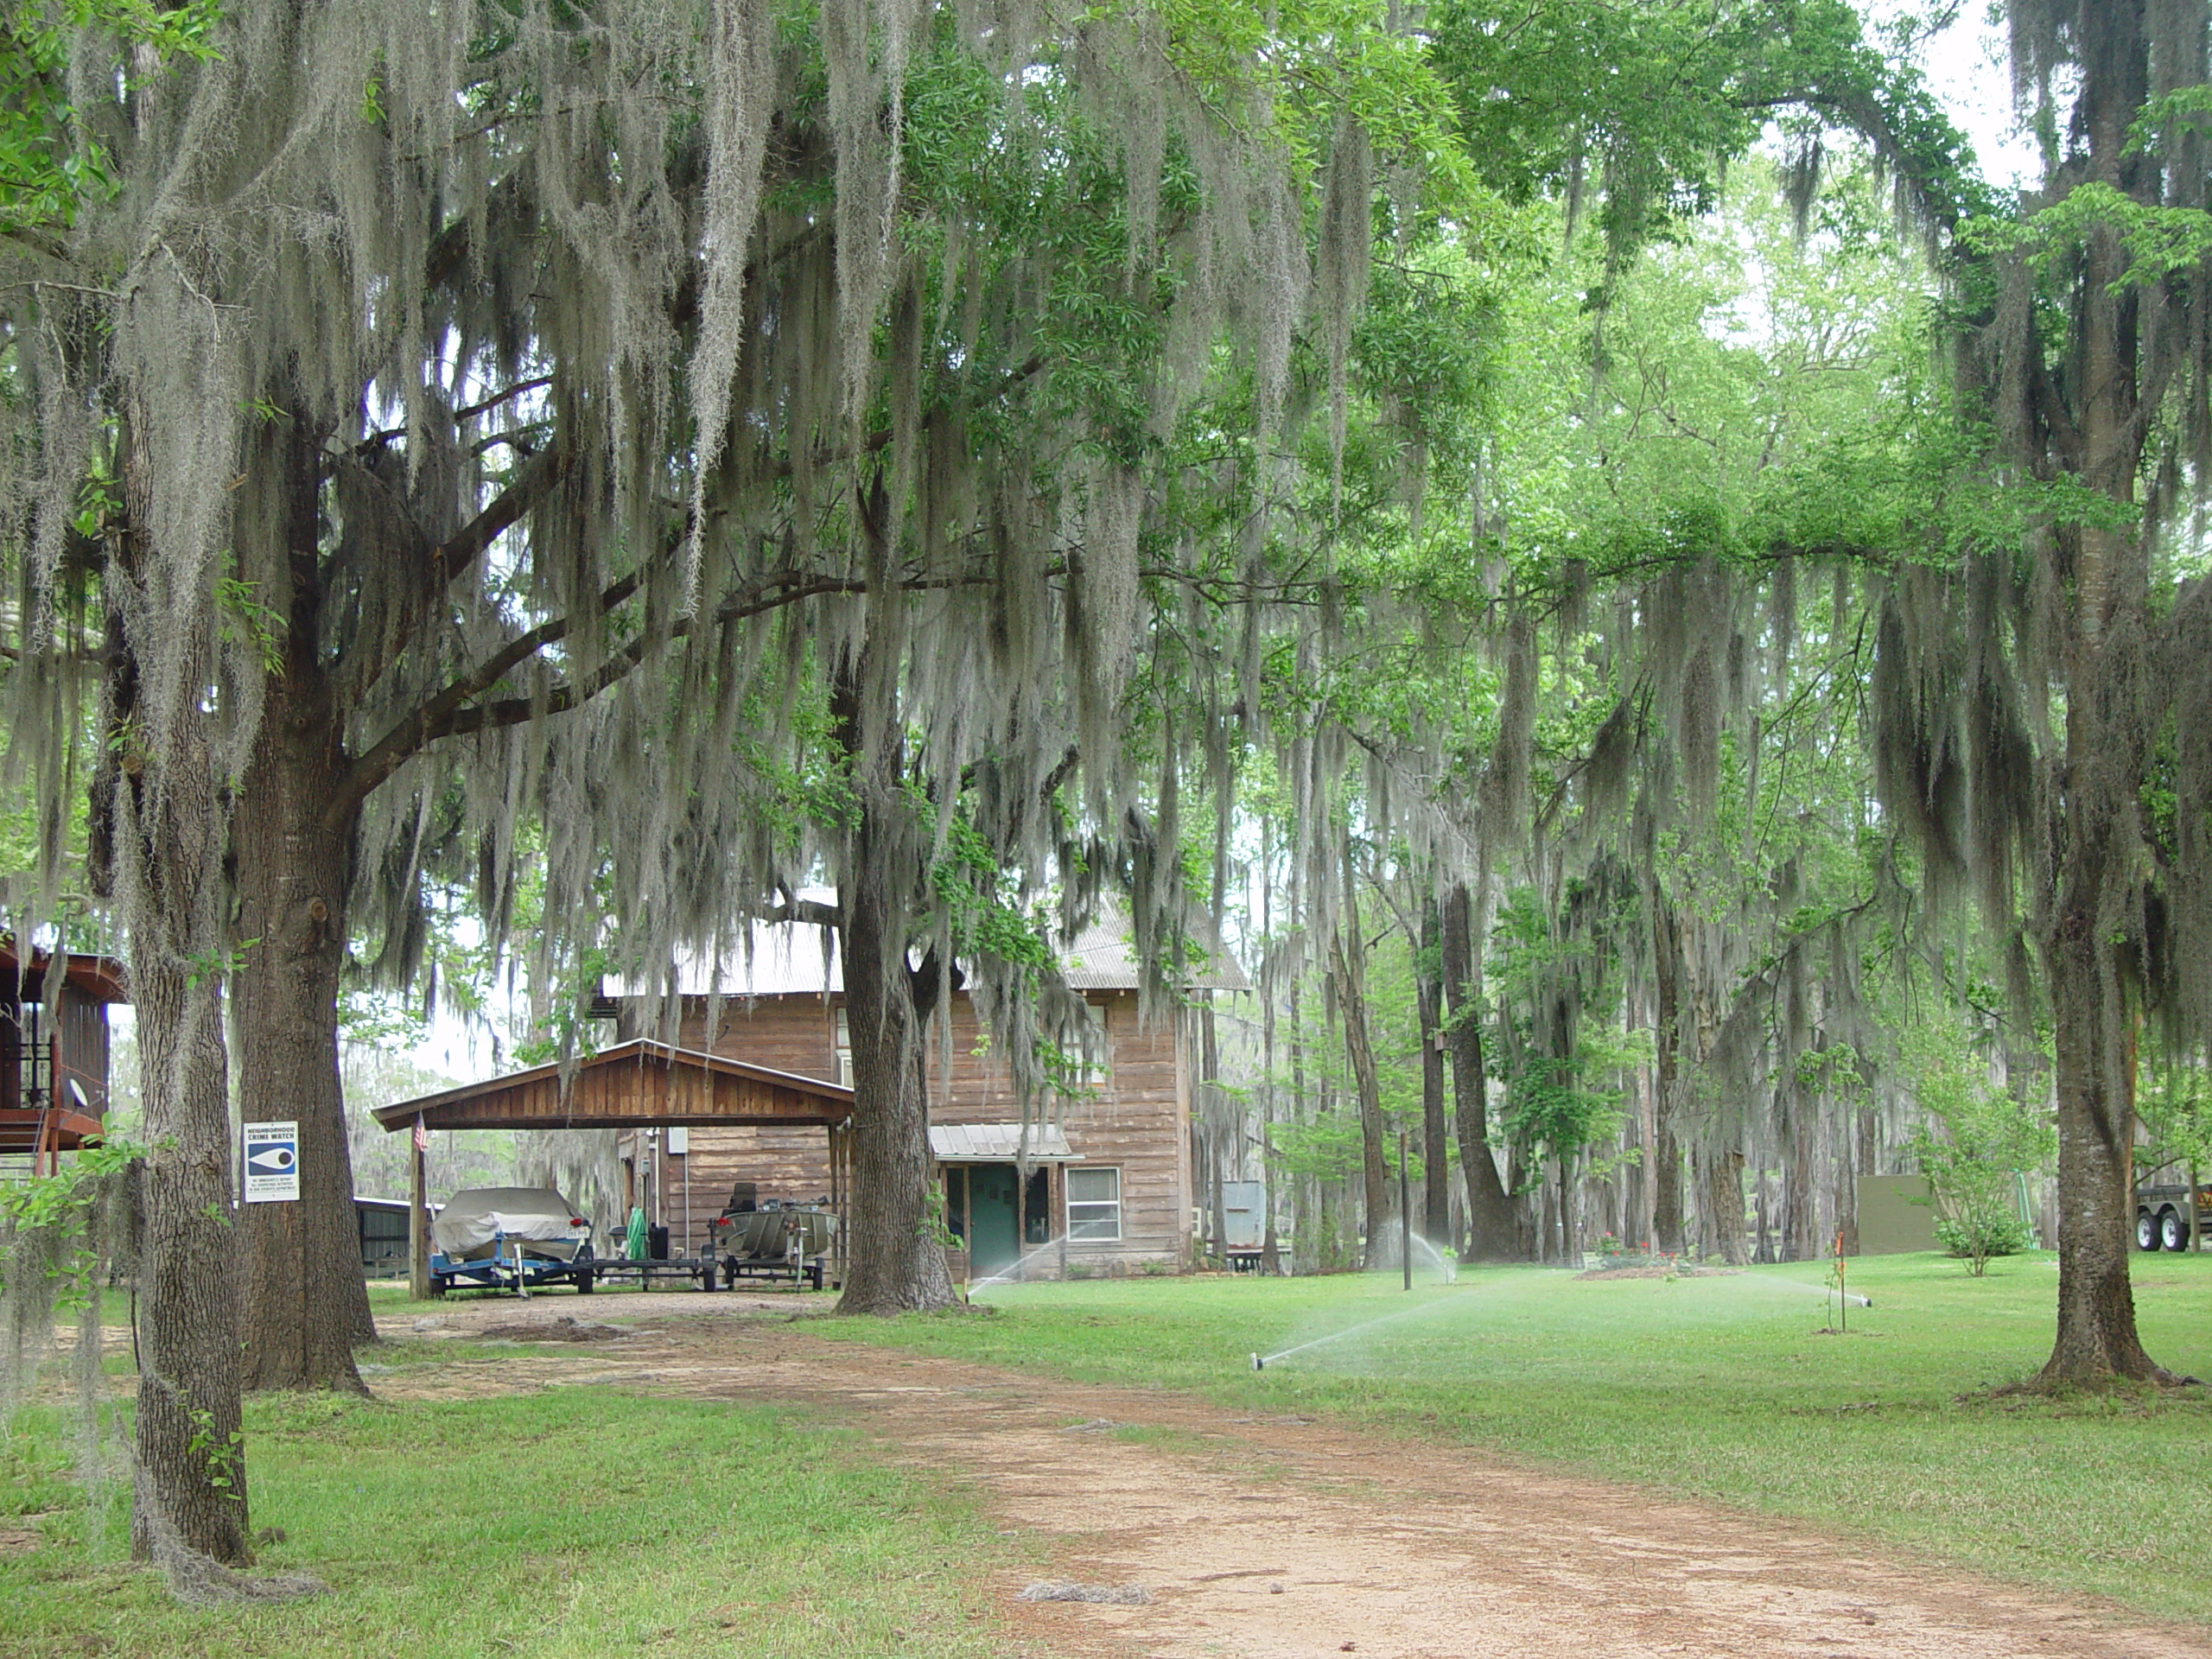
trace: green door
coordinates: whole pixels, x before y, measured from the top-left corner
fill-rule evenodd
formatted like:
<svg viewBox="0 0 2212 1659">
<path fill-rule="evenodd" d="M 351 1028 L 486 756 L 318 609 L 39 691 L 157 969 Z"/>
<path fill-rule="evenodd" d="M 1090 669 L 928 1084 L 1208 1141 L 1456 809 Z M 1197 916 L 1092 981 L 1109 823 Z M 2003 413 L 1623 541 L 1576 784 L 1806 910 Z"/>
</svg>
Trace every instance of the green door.
<svg viewBox="0 0 2212 1659">
<path fill-rule="evenodd" d="M 1012 1165 L 981 1164 L 967 1167 L 968 1192 L 967 1238 L 972 1277 L 981 1280 L 1011 1268 L 1020 1254 L 1016 1203 L 1016 1172 Z"/>
</svg>

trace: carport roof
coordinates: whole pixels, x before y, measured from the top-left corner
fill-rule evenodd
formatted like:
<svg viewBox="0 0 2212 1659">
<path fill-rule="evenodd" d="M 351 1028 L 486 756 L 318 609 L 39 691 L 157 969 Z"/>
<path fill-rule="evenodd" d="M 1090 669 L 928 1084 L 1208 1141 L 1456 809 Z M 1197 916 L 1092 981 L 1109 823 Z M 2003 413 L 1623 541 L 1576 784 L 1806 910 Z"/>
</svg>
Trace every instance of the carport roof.
<svg viewBox="0 0 2212 1659">
<path fill-rule="evenodd" d="M 702 1127 L 741 1123 L 792 1126 L 839 1124 L 851 1116 L 852 1091 L 848 1086 L 639 1038 L 578 1061 L 564 1088 L 559 1065 L 551 1064 L 377 1109 L 372 1116 L 390 1132 L 410 1128 L 419 1118 L 426 1129 L 628 1128 L 652 1125 Z"/>
</svg>

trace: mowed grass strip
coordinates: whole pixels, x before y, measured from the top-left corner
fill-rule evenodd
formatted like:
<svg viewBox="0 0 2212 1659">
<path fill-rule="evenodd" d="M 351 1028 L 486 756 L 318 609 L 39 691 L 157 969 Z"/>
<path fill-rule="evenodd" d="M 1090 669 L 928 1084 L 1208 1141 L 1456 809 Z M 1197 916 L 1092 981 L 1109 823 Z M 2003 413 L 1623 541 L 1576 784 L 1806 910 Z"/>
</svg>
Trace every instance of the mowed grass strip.
<svg viewBox="0 0 2212 1659">
<path fill-rule="evenodd" d="M 264 1570 L 311 1572 L 331 1593 L 293 1605 L 197 1611 L 175 1605 L 156 1576 L 125 1564 L 120 1522 L 88 1552 L 76 1492 L 60 1477 L 60 1424 L 54 1413 L 26 1413 L 0 1469 L 0 1528 L 29 1529 L 49 1542 L 26 1554 L 0 1550 L 0 1651 L 13 1659 L 90 1653 L 241 1659 L 394 1653 L 461 1659 L 500 1656 L 810 1655 L 978 1657 L 1011 1651 L 985 1580 L 1007 1548 L 959 1499 L 866 1460 L 849 1434 L 775 1410 L 577 1388 L 461 1402 L 361 1402 L 316 1395 L 256 1399 L 248 1408 L 253 1524 L 285 1534 L 259 1551 Z"/>
<path fill-rule="evenodd" d="M 1979 1281 L 1936 1255 L 1853 1260 L 1849 1287 L 1875 1304 L 1848 1308 L 1848 1335 L 1818 1334 L 1833 1315 L 1818 1263 L 1759 1269 L 1715 1278 L 1583 1280 L 1557 1269 L 1471 1269 L 1454 1286 L 1402 1291 L 1397 1277 L 1146 1279 L 994 1287 L 982 1297 L 996 1317 L 825 1323 L 821 1333 L 1101 1383 L 1185 1389 L 1243 1412 L 1312 1413 L 1815 1523 L 2053 1592 L 2096 1594 L 2158 1616 L 2211 1623 L 2212 1390 L 2133 1391 L 2053 1400 L 1994 1396 L 1992 1388 L 2031 1376 L 2050 1353 L 2057 1275 L 2050 1255 L 2001 1260 Z M 2170 1369 L 2212 1378 L 2212 1257 L 2138 1256 L 2136 1300 L 2149 1351 Z M 1255 1374 L 1248 1357 L 1330 1337 Z"/>
</svg>

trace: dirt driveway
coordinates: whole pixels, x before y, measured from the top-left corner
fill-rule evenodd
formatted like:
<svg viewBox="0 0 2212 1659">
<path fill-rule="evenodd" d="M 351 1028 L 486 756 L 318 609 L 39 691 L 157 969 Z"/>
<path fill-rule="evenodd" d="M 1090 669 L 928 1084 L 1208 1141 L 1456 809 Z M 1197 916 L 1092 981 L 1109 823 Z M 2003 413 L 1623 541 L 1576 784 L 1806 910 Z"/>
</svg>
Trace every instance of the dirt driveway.
<svg viewBox="0 0 2212 1659">
<path fill-rule="evenodd" d="M 1822 1656 L 1824 1659 L 2012 1659 L 2012 1656 L 2212 1656 L 2212 1639 L 1889 1560 L 1799 1528 L 1582 1479 L 1529 1473 L 1453 1448 L 1411 1445 L 1297 1417 L 1238 1416 L 1184 1394 L 1090 1388 L 819 1338 L 778 1297 L 662 1295 L 465 1303 L 385 1322 L 391 1334 L 423 1338 L 475 1334 L 563 1340 L 563 1347 L 372 1378 L 380 1393 L 446 1395 L 594 1382 L 656 1395 L 791 1402 L 863 1430 L 872 1450 L 976 1491 L 1002 1528 L 1044 1555 L 1000 1574 L 1015 1622 L 1051 1654 L 1167 1659 L 1290 1659 L 1350 1652 L 1389 1659 Z M 1044 1577 L 1087 1586 L 1143 1588 L 1141 1603 L 1020 1603 L 1016 1593 Z"/>
</svg>

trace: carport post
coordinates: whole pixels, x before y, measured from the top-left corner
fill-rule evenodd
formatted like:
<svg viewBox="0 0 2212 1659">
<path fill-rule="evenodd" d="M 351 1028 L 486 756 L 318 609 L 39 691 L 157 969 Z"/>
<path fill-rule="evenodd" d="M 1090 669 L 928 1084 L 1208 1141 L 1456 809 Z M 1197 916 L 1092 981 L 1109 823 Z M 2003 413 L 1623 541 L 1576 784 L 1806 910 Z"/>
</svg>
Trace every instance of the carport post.
<svg viewBox="0 0 2212 1659">
<path fill-rule="evenodd" d="M 419 1120 L 417 1128 L 410 1137 L 411 1179 L 411 1200 L 410 1209 L 410 1295 L 416 1300 L 426 1299 L 429 1293 L 427 1206 L 426 1162 Z"/>
</svg>

